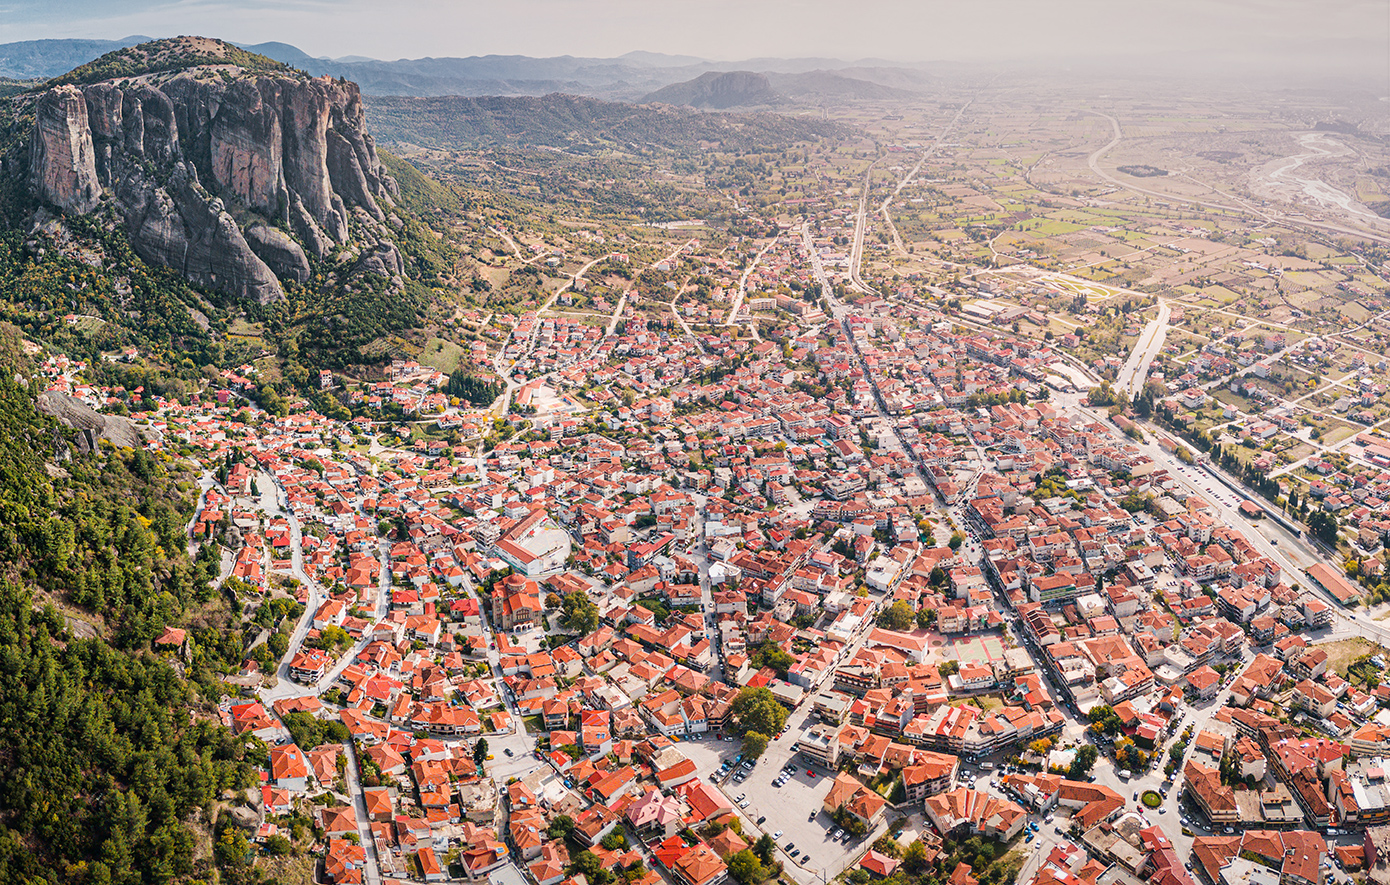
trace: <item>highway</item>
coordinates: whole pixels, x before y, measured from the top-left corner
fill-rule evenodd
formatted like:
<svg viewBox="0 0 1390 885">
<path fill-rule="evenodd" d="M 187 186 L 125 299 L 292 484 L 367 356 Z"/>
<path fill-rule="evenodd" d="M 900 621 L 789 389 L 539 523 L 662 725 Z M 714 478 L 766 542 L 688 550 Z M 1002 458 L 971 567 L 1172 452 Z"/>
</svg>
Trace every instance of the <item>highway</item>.
<svg viewBox="0 0 1390 885">
<path fill-rule="evenodd" d="M 1158 313 L 1156 318 L 1148 323 L 1142 331 L 1128 360 L 1118 375 L 1116 387 L 1131 398 L 1142 390 L 1150 365 L 1163 346 L 1171 313 L 1171 309 L 1166 301 L 1160 298 L 1158 302 Z"/>
<path fill-rule="evenodd" d="M 849 264 L 849 280 L 851 287 L 864 294 L 872 294 L 876 291 L 865 284 L 860 275 L 863 250 L 863 243 L 867 225 L 867 202 L 873 167 L 880 161 L 876 158 L 867 168 L 856 217 Z"/>
</svg>

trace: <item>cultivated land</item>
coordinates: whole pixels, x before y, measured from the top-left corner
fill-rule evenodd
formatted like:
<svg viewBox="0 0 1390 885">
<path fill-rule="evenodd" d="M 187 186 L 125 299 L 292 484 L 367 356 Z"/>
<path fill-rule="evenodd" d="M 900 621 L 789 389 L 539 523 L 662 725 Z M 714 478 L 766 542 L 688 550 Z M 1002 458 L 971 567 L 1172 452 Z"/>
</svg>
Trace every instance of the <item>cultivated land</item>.
<svg viewBox="0 0 1390 885">
<path fill-rule="evenodd" d="M 44 353 L 45 384 L 109 409 L 138 407 L 162 448 L 204 469 L 189 545 L 214 545 L 247 633 L 246 665 L 226 676 L 223 722 L 270 745 L 255 831 L 312 817 L 290 846 L 371 883 L 401 878 L 702 885 L 865 877 L 906 854 L 905 872 L 953 878 L 970 842 L 976 875 L 1073 882 L 1140 855 L 1180 884 L 1234 874 L 1249 854 L 1304 883 L 1346 876 L 1323 863 L 1331 842 L 1360 846 L 1362 827 L 1390 810 L 1371 759 L 1390 751 L 1382 662 L 1368 658 L 1390 629 L 1367 613 L 1390 597 L 1383 542 L 1390 526 L 1390 371 L 1386 358 L 1386 172 L 1358 105 L 1317 97 L 1099 95 L 1064 82 L 1023 84 L 1006 78 L 943 85 L 919 101 L 827 109 L 858 134 L 767 151 L 649 154 L 428 150 L 408 157 L 456 195 L 457 307 L 421 344 L 402 343 L 379 377 L 332 371 L 316 379 L 342 410 L 328 416 L 297 400 L 276 416 L 257 405 L 257 381 L 278 369 L 269 355 L 218 375 L 186 402 L 98 382 L 80 359 Z M 471 402 L 449 378 L 455 371 L 498 381 Z M 190 654 L 177 632 L 155 642 L 170 658 Z M 780 832 L 751 862 L 743 845 Z"/>
</svg>

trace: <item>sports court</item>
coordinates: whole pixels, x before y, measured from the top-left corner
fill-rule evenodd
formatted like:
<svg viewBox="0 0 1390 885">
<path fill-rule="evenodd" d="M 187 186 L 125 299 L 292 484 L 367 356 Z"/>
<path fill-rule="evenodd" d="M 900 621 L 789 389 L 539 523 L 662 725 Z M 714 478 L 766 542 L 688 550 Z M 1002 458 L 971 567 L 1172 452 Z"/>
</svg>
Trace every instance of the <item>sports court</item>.
<svg viewBox="0 0 1390 885">
<path fill-rule="evenodd" d="M 939 663 L 949 660 L 987 664 L 1003 661 L 1005 649 L 1002 637 L 995 633 L 963 637 L 956 639 L 951 639 L 933 631 L 930 635 L 928 663 Z"/>
</svg>

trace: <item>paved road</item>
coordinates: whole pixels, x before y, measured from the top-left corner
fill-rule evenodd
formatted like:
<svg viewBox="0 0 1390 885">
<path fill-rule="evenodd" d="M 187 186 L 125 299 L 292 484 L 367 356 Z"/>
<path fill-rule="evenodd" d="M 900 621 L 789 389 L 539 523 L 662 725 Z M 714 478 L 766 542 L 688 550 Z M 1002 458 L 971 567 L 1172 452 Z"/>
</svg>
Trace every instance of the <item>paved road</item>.
<svg viewBox="0 0 1390 885">
<path fill-rule="evenodd" d="M 1160 298 L 1158 302 L 1158 314 L 1142 331 L 1128 360 L 1117 377 L 1117 388 L 1131 397 L 1142 390 L 1150 365 L 1161 349 L 1165 341 L 1171 309 L 1167 301 Z"/>
<path fill-rule="evenodd" d="M 972 98 L 966 102 L 942 131 L 933 144 L 927 149 L 914 167 L 899 182 L 891 194 L 884 198 L 877 211 L 883 218 L 890 230 L 896 249 L 904 255 L 907 253 L 898 231 L 888 211 L 890 204 L 917 175 L 924 164 L 942 145 L 947 135 L 957 124 L 969 106 L 974 102 Z"/>
<path fill-rule="evenodd" d="M 300 521 L 288 507 L 284 491 L 270 474 L 259 472 L 256 484 L 261 491 L 261 507 L 268 517 L 284 516 L 290 528 L 292 574 L 307 590 L 305 610 L 291 635 L 287 650 L 276 669 L 277 685 L 262 690 L 261 697 L 267 704 L 274 700 L 304 693 L 304 688 L 290 679 L 288 673 L 289 663 L 299 651 L 312 623 L 314 613 L 323 602 L 325 595 L 319 585 L 303 569 L 302 536 Z"/>
<path fill-rule="evenodd" d="M 365 804 L 365 796 L 358 775 L 358 762 L 353 742 L 351 740 L 344 742 L 343 747 L 348 763 L 345 767 L 345 778 L 347 789 L 353 800 L 358 824 L 358 835 L 366 855 L 365 879 L 368 885 L 379 885 L 382 881 L 376 847 L 370 828 L 370 823 Z"/>
<path fill-rule="evenodd" d="M 867 203 L 873 167 L 880 161 L 876 158 L 866 169 L 864 182 L 856 215 L 849 265 L 849 280 L 851 287 L 865 294 L 875 294 L 875 290 L 865 284 L 860 275 L 864 240 L 867 224 Z"/>
<path fill-rule="evenodd" d="M 611 337 L 614 333 L 621 319 L 625 307 L 629 298 L 630 290 L 623 292 L 613 313 L 610 321 L 605 330 L 605 337 Z"/>
<path fill-rule="evenodd" d="M 574 274 L 561 286 L 555 292 L 539 310 L 537 314 L 549 311 L 559 295 L 573 286 L 594 266 L 610 257 L 613 253 L 609 253 L 591 261 L 586 264 Z"/>
<path fill-rule="evenodd" d="M 780 233 L 767 243 L 757 254 L 741 274 L 738 290 L 725 325 L 735 325 L 737 321 L 737 315 L 746 295 L 747 280 L 763 257 L 780 239 Z M 754 333 L 756 336 L 756 327 L 754 323 Z"/>
</svg>

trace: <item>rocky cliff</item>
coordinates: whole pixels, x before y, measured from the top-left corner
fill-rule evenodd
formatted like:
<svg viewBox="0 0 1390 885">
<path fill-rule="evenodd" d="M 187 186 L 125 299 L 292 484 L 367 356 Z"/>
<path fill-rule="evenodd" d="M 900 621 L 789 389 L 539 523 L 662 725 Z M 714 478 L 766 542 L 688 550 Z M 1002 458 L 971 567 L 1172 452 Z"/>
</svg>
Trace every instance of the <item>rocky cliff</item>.
<svg viewBox="0 0 1390 885">
<path fill-rule="evenodd" d="M 370 256 L 356 265 L 370 272 L 399 275 L 401 264 L 385 223 L 392 208 L 395 184 L 382 168 L 366 126 L 360 94 L 355 84 L 307 75 L 217 41 L 192 37 L 141 45 L 103 57 L 35 96 L 28 160 L 31 191 L 43 203 L 69 213 L 89 213 L 110 199 L 141 258 L 179 270 L 190 281 L 229 295 L 269 301 L 283 296 L 282 280 L 308 281 L 313 260 Z"/>
</svg>

